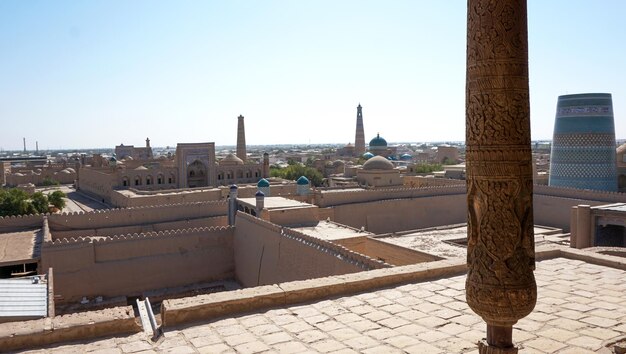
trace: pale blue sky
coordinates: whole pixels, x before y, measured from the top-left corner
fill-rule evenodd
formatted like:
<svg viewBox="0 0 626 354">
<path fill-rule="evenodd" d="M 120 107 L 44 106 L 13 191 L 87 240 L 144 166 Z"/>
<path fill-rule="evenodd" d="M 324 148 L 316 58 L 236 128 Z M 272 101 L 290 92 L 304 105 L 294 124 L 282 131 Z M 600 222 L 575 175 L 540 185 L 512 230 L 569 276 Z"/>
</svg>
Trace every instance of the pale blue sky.
<svg viewBox="0 0 626 354">
<path fill-rule="evenodd" d="M 0 149 L 21 149 L 23 136 L 32 150 L 37 139 L 41 148 L 111 147 L 120 143 L 142 145 L 149 136 L 153 146 L 173 146 L 178 142 L 214 142 L 219 145 L 235 144 L 238 114 L 245 115 L 247 144 L 306 143 L 353 143 L 357 103 L 362 103 L 367 141 L 378 132 L 390 142 L 464 140 L 466 1 L 361 1 L 31 1 L 1 0 L 0 9 Z M 571 93 L 612 92 L 617 138 L 626 138 L 626 5 L 626 1 L 529 0 L 529 50 L 532 139 L 551 139 L 557 95 Z"/>
</svg>

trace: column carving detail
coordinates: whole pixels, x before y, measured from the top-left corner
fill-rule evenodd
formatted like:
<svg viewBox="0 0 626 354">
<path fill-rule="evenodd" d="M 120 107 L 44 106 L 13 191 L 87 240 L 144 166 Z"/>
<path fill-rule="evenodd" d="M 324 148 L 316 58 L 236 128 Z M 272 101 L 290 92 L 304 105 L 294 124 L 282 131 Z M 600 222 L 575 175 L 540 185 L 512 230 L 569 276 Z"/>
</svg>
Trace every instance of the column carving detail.
<svg viewBox="0 0 626 354">
<path fill-rule="evenodd" d="M 536 285 L 533 273 L 535 261 L 532 203 L 533 179 L 532 159 L 530 145 L 530 112 L 529 105 L 526 0 L 468 0 L 466 96 L 466 163 L 468 215 L 468 274 L 466 284 L 466 296 L 468 305 L 487 322 L 487 343 L 481 344 L 481 353 L 514 352 L 511 335 L 512 325 L 532 311 L 536 301 Z"/>
</svg>

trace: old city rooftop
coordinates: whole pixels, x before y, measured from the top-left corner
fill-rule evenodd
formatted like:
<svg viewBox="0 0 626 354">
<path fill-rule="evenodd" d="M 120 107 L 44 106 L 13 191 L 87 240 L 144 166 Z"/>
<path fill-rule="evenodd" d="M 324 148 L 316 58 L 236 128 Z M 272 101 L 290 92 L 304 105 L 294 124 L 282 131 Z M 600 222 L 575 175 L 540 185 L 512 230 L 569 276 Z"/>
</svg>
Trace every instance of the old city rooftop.
<svg viewBox="0 0 626 354">
<path fill-rule="evenodd" d="M 445 269 L 454 267 L 453 262 L 444 260 L 439 271 L 431 265 L 423 264 L 376 271 L 241 290 L 256 293 L 249 295 L 250 309 L 260 308 L 247 313 L 225 313 L 228 302 L 222 294 L 204 295 L 201 301 L 204 305 L 194 308 L 193 298 L 165 301 L 166 312 L 182 311 L 186 306 L 195 311 L 208 311 L 206 307 L 213 306 L 217 318 L 176 326 L 166 326 L 163 338 L 153 343 L 142 333 L 62 344 L 25 352 L 30 353 L 48 352 L 141 353 L 214 353 L 227 352 L 250 353 L 265 352 L 296 353 L 313 352 L 336 353 L 477 353 L 476 342 L 484 336 L 484 322 L 467 307 L 464 292 L 465 275 L 446 275 Z M 534 312 L 514 325 L 514 337 L 522 353 L 592 353 L 626 336 L 626 285 L 621 281 L 626 275 L 626 262 L 621 258 L 601 255 L 587 251 L 551 248 L 538 251 L 538 258 L 548 258 L 537 263 L 538 302 Z M 384 286 L 393 275 L 412 278 L 411 282 Z M 363 292 L 352 292 L 363 284 L 370 286 L 377 283 L 384 287 Z M 298 294 L 312 300 L 302 303 L 292 297 Z M 319 297 L 324 288 L 331 296 Z M 245 294 L 234 295 L 245 303 Z M 209 304 L 213 297 L 216 301 L 214 305 Z M 441 277 L 430 281 L 433 275 Z M 5 338 L 9 333 L 0 333 Z"/>
</svg>

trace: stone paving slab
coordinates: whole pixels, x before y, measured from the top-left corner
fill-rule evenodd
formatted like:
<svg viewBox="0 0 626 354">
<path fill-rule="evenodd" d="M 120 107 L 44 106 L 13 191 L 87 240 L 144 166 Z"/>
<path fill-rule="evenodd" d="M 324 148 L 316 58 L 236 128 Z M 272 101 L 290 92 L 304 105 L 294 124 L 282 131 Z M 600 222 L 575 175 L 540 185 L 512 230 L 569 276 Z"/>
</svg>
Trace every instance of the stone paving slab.
<svg viewBox="0 0 626 354">
<path fill-rule="evenodd" d="M 74 343 L 25 352 L 30 353 L 52 352 L 65 353 L 77 352 L 100 353 L 358 353 L 477 353 L 476 342 L 484 337 L 485 323 L 467 307 L 462 290 L 466 276 L 456 276 L 428 282 L 409 284 L 353 295 L 215 320 L 184 327 L 166 328 L 164 338 L 153 344 L 141 332 L 127 337 L 110 338 L 84 343 Z M 520 353 L 592 353 L 602 348 L 603 343 L 626 335 L 626 271 L 591 264 L 576 260 L 557 258 L 538 262 L 535 274 L 539 286 L 537 306 L 532 314 L 518 322 L 514 327 L 513 339 L 520 345 Z"/>
</svg>

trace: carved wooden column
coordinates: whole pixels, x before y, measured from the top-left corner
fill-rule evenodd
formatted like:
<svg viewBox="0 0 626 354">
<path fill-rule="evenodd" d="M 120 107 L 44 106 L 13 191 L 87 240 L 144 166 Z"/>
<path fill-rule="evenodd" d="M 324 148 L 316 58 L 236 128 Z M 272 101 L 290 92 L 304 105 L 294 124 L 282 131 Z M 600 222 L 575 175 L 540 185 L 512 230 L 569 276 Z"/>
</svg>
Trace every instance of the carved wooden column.
<svg viewBox="0 0 626 354">
<path fill-rule="evenodd" d="M 532 201 L 533 175 L 530 142 L 527 35 L 527 9 L 525 0 L 468 0 L 466 103 L 466 152 L 468 215 L 468 274 L 466 284 L 466 297 L 469 306 L 487 322 L 487 340 L 479 344 L 480 353 L 517 353 L 512 341 L 512 325 L 530 313 L 536 303 L 536 284 L 534 278 L 534 243 Z"/>
</svg>

